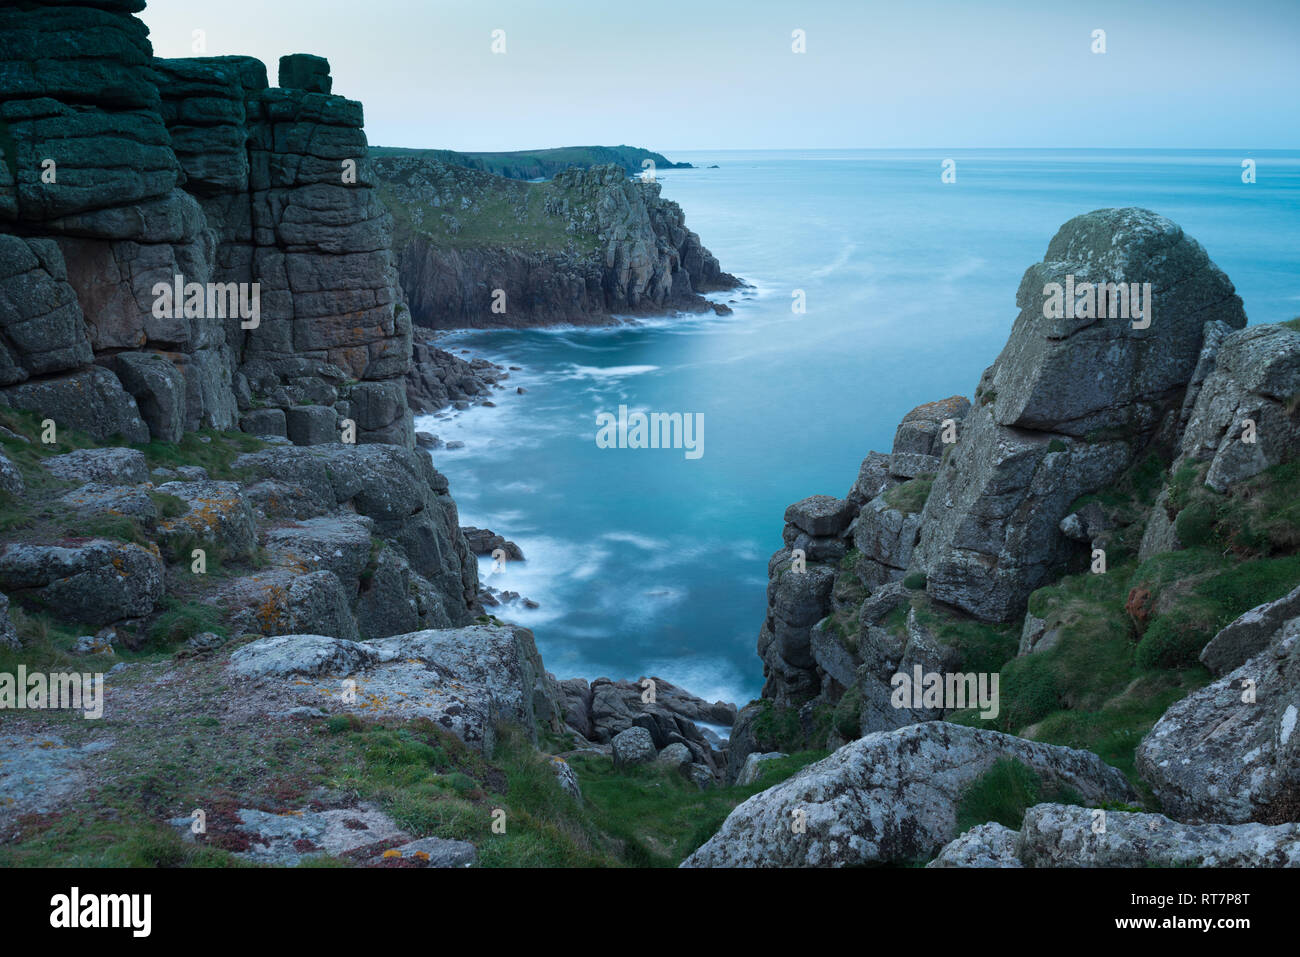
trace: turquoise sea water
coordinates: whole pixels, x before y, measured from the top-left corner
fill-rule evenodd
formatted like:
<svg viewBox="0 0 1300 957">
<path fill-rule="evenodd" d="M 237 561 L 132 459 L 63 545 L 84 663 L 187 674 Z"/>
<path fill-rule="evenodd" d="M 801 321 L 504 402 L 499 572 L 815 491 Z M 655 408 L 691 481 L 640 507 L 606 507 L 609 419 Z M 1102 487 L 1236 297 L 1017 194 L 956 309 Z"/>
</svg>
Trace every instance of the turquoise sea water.
<svg viewBox="0 0 1300 957">
<path fill-rule="evenodd" d="M 1300 152 L 932 151 L 722 152 L 672 155 L 707 168 L 659 172 L 665 196 L 681 202 L 689 224 L 729 271 L 754 284 L 748 292 L 714 296 L 733 303 L 734 316 L 664 320 L 616 329 L 456 333 L 438 344 L 522 367 L 494 408 L 475 408 L 451 419 L 421 418 L 416 425 L 466 447 L 434 453 L 468 524 L 490 527 L 520 544 L 528 560 L 495 573 L 484 559 L 483 582 L 533 598 L 541 607 L 500 613 L 534 629 L 545 663 L 558 676 L 633 678 L 653 672 L 706 697 L 744 702 L 757 695 L 763 679 L 754 646 L 765 608 L 766 560 L 780 546 L 784 508 L 809 494 L 845 495 L 869 449 L 888 451 L 898 419 L 916 404 L 960 393 L 968 396 L 1005 341 L 1016 313 L 1013 297 L 1024 268 L 1041 258 L 1056 228 L 1074 215 L 1107 206 L 1145 206 L 1176 220 L 1232 278 L 1253 324 L 1300 316 Z M 598 449 L 596 414 L 632 410 L 704 414 L 703 455 L 691 461 L 680 449 Z M 1257 183 L 1241 183 L 1241 160 L 1249 155 L 1257 161 Z M 956 160 L 956 183 L 940 182 L 941 162 Z M 792 291 L 804 290 L 807 313 L 791 312 Z"/>
</svg>

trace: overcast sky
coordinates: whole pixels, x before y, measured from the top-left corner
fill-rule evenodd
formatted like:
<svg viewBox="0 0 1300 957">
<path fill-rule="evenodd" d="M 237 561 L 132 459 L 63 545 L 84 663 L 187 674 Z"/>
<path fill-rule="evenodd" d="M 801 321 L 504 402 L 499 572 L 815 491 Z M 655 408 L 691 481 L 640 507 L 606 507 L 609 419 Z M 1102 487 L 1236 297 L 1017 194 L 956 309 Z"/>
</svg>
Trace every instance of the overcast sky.
<svg viewBox="0 0 1300 957">
<path fill-rule="evenodd" d="M 1277 149 L 1300 147 L 1300 0 L 1120 0 L 1116 2 L 937 0 L 743 0 L 666 0 L 650 4 L 607 0 L 152 0 L 141 16 L 150 27 L 156 56 L 192 56 L 193 30 L 205 31 L 207 55 L 248 54 L 265 61 L 273 86 L 281 54 L 311 52 L 330 59 L 336 93 L 363 101 L 371 144 L 475 150 L 506 150 L 568 145 L 629 144 L 655 149 L 1089 147 Z M 792 31 L 805 31 L 806 53 L 792 53 Z M 1091 53 L 1095 29 L 1105 30 L 1106 53 Z M 505 54 L 492 53 L 492 31 L 505 31 Z"/>
</svg>

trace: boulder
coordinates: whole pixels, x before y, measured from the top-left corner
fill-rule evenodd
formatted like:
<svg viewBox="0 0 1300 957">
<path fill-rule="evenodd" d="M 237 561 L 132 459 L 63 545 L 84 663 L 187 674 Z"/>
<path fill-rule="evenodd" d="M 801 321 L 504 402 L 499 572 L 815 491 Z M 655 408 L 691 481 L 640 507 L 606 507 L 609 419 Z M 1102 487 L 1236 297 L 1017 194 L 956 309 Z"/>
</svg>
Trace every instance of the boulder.
<svg viewBox="0 0 1300 957">
<path fill-rule="evenodd" d="M 1089 808 L 1043 803 L 1027 810 L 1018 839 L 1019 857 L 1025 867 L 1294 867 L 1300 866 L 1300 824 L 1292 823 L 1273 826 L 1252 823 L 1227 826 L 1219 824 L 1188 825 L 1158 814 L 1106 810 L 1103 832 L 1095 827 L 1096 813 Z"/>
<path fill-rule="evenodd" d="M 929 595 L 987 621 L 1006 621 L 1023 614 L 1026 597 L 1058 572 L 1074 548 L 1059 527 L 1074 499 L 1112 484 L 1146 447 L 1164 421 L 1177 415 L 1202 355 L 1206 323 L 1218 322 L 1236 330 L 1245 325 L 1245 314 L 1229 280 L 1175 223 L 1143 209 L 1099 210 L 1068 221 L 1051 241 L 1043 261 L 1027 269 L 1016 298 L 1021 311 L 998 359 L 983 376 L 957 442 L 940 469 L 922 514 L 922 531 L 910 565 L 926 574 Z M 1051 309 L 1053 286 L 1072 287 L 1076 298 L 1099 288 L 1105 309 L 1077 319 Z M 1119 301 L 1120 283 L 1143 294 L 1150 283 L 1150 300 L 1140 300 L 1149 324 L 1110 311 Z"/>
<path fill-rule="evenodd" d="M 0 490 L 11 496 L 20 496 L 26 491 L 26 484 L 20 470 L 4 452 L 0 450 Z"/>
<path fill-rule="evenodd" d="M 652 737 L 646 729 L 639 727 L 630 727 L 615 735 L 611 740 L 612 754 L 615 767 L 620 768 L 649 762 L 656 759 L 656 751 Z"/>
<path fill-rule="evenodd" d="M 87 370 L 27 382 L 0 390 L 0 404 L 36 413 L 44 419 L 53 420 L 57 428 L 83 431 L 98 442 L 116 438 L 131 443 L 148 442 L 151 433 L 140 415 L 135 401 L 123 388 L 117 377 L 107 369 L 95 367 Z"/>
<path fill-rule="evenodd" d="M 934 859 L 927 864 L 927 868 L 1019 868 L 1024 866 L 1019 859 L 1019 843 L 1020 833 L 997 823 L 987 823 L 975 827 L 956 838 L 944 847 Z"/>
<path fill-rule="evenodd" d="M 692 762 L 692 753 L 686 745 L 678 742 L 673 742 L 664 747 L 658 754 L 656 760 L 675 769 Z"/>
<path fill-rule="evenodd" d="M 1300 819 L 1300 690 L 1300 617 L 1293 617 L 1279 626 L 1265 648 L 1214 682 L 1170 706 L 1136 748 L 1136 768 L 1159 797 L 1165 812 L 1188 822 L 1244 823 L 1250 821 L 1277 823 Z M 1224 666 L 1232 662 L 1227 653 L 1231 640 L 1219 645 Z"/>
<path fill-rule="evenodd" d="M 912 454 L 936 458 L 941 456 L 944 447 L 943 436 L 944 423 L 951 419 L 959 434 L 960 424 L 971 407 L 971 402 L 962 396 L 953 396 L 946 399 L 920 405 L 905 415 L 896 430 L 892 449 L 891 462 L 894 456 Z"/>
<path fill-rule="evenodd" d="M 153 439 L 165 442 L 179 442 L 185 432 L 186 422 L 186 385 L 184 376 L 176 366 L 158 353 L 122 352 L 113 357 L 113 369 L 125 390 L 134 398 Z"/>
<path fill-rule="evenodd" d="M 174 551 L 192 543 L 194 548 L 218 546 L 230 557 L 248 556 L 257 544 L 256 524 L 240 484 L 236 482 L 195 480 L 168 482 L 158 486 L 156 491 L 182 499 L 188 506 L 187 511 L 177 517 L 165 519 L 158 523 L 158 544 Z M 188 563 L 191 556 L 186 552 L 176 559 Z"/>
<path fill-rule="evenodd" d="M 517 724 L 536 741 L 537 721 L 550 721 L 558 712 L 556 687 L 542 669 L 531 632 L 510 626 L 479 625 L 456 629 L 428 630 L 363 642 L 318 635 L 288 635 L 261 639 L 241 648 L 230 659 L 232 675 L 259 681 L 276 695 L 335 711 L 394 716 L 403 719 L 427 717 L 473 747 L 491 753 L 496 721 Z M 355 699 L 350 701 L 343 680 L 355 679 Z M 299 676 L 308 676 L 318 680 L 303 683 Z"/>
<path fill-rule="evenodd" d="M 157 517 L 157 508 L 145 488 L 138 486 L 121 486 L 93 484 L 83 486 L 62 496 L 59 501 L 76 513 L 79 518 L 94 516 L 119 517 L 123 516 L 136 520 L 146 527 L 151 527 Z"/>
<path fill-rule="evenodd" d="M 62 545 L 9 544 L 0 549 L 0 587 L 11 597 L 17 597 L 57 611 L 61 618 L 97 625 L 148 615 L 165 593 L 163 563 L 157 552 L 132 544 L 93 539 L 83 543 Z"/>
<path fill-rule="evenodd" d="M 56 477 L 67 481 L 105 485 L 139 485 L 149 482 L 147 462 L 143 453 L 137 450 L 117 447 L 92 449 L 83 449 L 44 459 L 42 465 Z"/>
<path fill-rule="evenodd" d="M 746 756 L 734 783 L 738 786 L 747 786 L 758 781 L 762 772 L 761 763 L 769 761 L 784 758 L 789 756 L 782 752 L 767 752 L 762 754 L 756 753 L 751 753 Z"/>
<path fill-rule="evenodd" d="M 1200 661 L 1216 675 L 1221 676 L 1233 670 L 1266 649 L 1287 622 L 1300 617 L 1300 586 L 1281 598 L 1261 604 L 1247 611 L 1219 631 L 1207 644 L 1200 654 Z"/>
<path fill-rule="evenodd" d="M 789 506 L 785 513 L 785 521 L 793 525 L 814 537 L 836 536 L 843 533 L 852 518 L 852 509 L 848 500 L 826 495 L 813 495 Z"/>
<path fill-rule="evenodd" d="M 292 54 L 283 56 L 279 60 L 278 84 L 281 88 L 300 90 L 313 93 L 329 94 L 331 90 L 330 66 L 326 58 L 308 54 Z"/>
<path fill-rule="evenodd" d="M 787 780 L 742 802 L 728 817 L 716 834 L 683 862 L 683 867 L 776 866 L 841 866 L 857 864 L 911 862 L 929 858 L 957 836 L 956 810 L 967 788 L 1002 757 L 1020 761 L 1038 773 L 1049 786 L 1069 786 L 1090 802 L 1133 800 L 1133 793 L 1122 774 L 1089 752 L 1038 743 L 995 732 L 930 721 L 868 736 L 850 743 Z M 803 823 L 803 833 L 796 833 L 795 823 Z"/>
<path fill-rule="evenodd" d="M 285 677 L 295 675 L 318 677 L 330 675 L 349 676 L 380 660 L 379 654 L 373 647 L 360 643 L 327 636 L 307 634 L 288 634 L 262 639 L 241 647 L 232 654 L 229 667 L 234 675 L 245 678 Z"/>
<path fill-rule="evenodd" d="M 287 436 L 295 445 L 304 446 L 318 445 L 337 441 L 336 424 L 337 414 L 333 408 L 326 406 L 298 406 L 284 409 Z"/>
</svg>

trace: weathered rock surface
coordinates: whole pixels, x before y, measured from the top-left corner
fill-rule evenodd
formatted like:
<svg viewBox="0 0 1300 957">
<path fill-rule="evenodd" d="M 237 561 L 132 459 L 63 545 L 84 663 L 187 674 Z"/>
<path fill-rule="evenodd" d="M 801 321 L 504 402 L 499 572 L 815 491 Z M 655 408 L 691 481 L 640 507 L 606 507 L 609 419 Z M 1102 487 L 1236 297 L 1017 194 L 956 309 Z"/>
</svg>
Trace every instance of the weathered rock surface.
<svg viewBox="0 0 1300 957">
<path fill-rule="evenodd" d="M 124 448 L 98 448 L 94 449 L 82 449 L 44 459 L 42 465 L 56 477 L 69 481 L 110 485 L 136 485 L 148 482 L 149 478 L 145 456 L 137 450 Z"/>
<path fill-rule="evenodd" d="M 0 119 L 7 162 L 0 177 L 0 223 L 22 236 L 0 235 L 0 301 L 5 343 L 0 350 L 0 401 L 104 438 L 119 432 L 127 441 L 171 440 L 201 427 L 230 428 L 255 405 L 290 410 L 306 403 L 327 406 L 345 418 L 378 387 L 400 405 L 382 423 L 358 414 L 358 440 L 410 444 L 402 381 L 410 363 L 410 316 L 402 304 L 391 243 L 391 222 L 373 187 L 360 104 L 332 94 L 327 60 L 300 53 L 283 58 L 280 89 L 269 88 L 265 65 L 247 56 L 155 59 L 136 4 L 73 4 L 48 0 L 0 10 Z M 177 279 L 203 287 L 200 308 L 168 302 Z M 316 429 L 312 441 L 333 441 L 335 435 Z"/>
<path fill-rule="evenodd" d="M 630 727 L 616 734 L 611 740 L 612 757 L 616 768 L 621 768 L 653 761 L 656 757 L 656 751 L 652 737 L 646 729 L 639 727 Z"/>
<path fill-rule="evenodd" d="M 1175 469 L 1186 462 L 1210 462 L 1205 484 L 1220 493 L 1233 484 L 1293 457 L 1300 446 L 1300 424 L 1295 415 L 1295 403 L 1300 393 L 1300 333 L 1282 326 L 1265 324 L 1223 336 L 1213 364 L 1199 391 L 1184 432 Z"/>
<path fill-rule="evenodd" d="M 1167 417 L 1178 413 L 1201 356 L 1206 322 L 1220 322 L 1234 329 L 1245 325 L 1245 314 L 1229 280 L 1175 223 L 1143 209 L 1098 210 L 1067 222 L 1050 242 L 1044 261 L 1027 269 L 1016 298 L 1021 310 L 1003 352 L 985 374 L 956 446 L 941 468 L 922 515 L 922 532 L 911 563 L 926 573 L 929 595 L 985 620 L 1004 621 L 1023 613 L 1024 599 L 1061 566 L 1070 548 L 1059 526 L 1073 500 L 1111 483 L 1147 444 Z M 1151 284 L 1150 326 L 1134 329 L 1134 320 L 1116 317 L 1046 318 L 1044 290 L 1049 282 L 1065 285 L 1067 274 L 1077 283 Z"/>
<path fill-rule="evenodd" d="M 956 837 L 956 809 L 966 788 L 1001 757 L 1022 761 L 1053 786 L 1070 786 L 1087 801 L 1125 801 L 1133 795 L 1122 774 L 1091 753 L 1033 742 L 999 733 L 933 721 L 869 735 L 846 745 L 782 783 L 748 799 L 730 814 L 718 832 L 681 865 L 687 867 L 730 866 L 840 866 L 878 862 L 906 862 L 927 859 Z M 791 829 L 799 811 L 804 833 Z"/>
<path fill-rule="evenodd" d="M 988 823 L 975 827 L 961 835 L 945 846 L 934 859 L 927 864 L 927 868 L 949 868 L 964 867 L 987 868 L 1018 868 L 1023 866 L 1018 855 L 1020 833 L 997 823 Z"/>
<path fill-rule="evenodd" d="M 234 676 L 259 681 L 301 704 L 337 711 L 408 718 L 426 716 L 476 748 L 491 752 L 495 720 L 515 723 L 535 739 L 537 721 L 553 722 L 560 714 L 556 686 L 542 668 L 530 631 L 512 626 L 472 626 L 464 628 L 421 631 L 362 643 L 319 635 L 282 635 L 259 640 L 237 650 L 228 665 Z M 301 676 L 316 679 L 312 683 L 295 680 Z M 346 679 L 354 681 L 350 696 Z"/>
<path fill-rule="evenodd" d="M 157 553 L 133 544 L 94 539 L 75 544 L 55 545 L 10 544 L 0 548 L 0 587 L 11 597 L 19 597 L 58 611 L 60 616 L 90 624 L 105 624 L 149 614 L 164 592 L 163 562 Z"/>
<path fill-rule="evenodd" d="M 1300 867 L 1300 823 L 1278 825 L 1242 824 L 1227 826 L 1219 824 L 1187 825 L 1158 814 L 1106 810 L 1104 833 L 1094 831 L 1094 812 L 1088 808 L 1043 803 L 1027 810 L 1018 841 L 1019 858 L 1025 867 Z"/>
<path fill-rule="evenodd" d="M 1171 705 L 1139 745 L 1136 754 L 1138 772 L 1153 788 L 1168 813 L 1187 822 L 1243 823 L 1249 821 L 1276 823 L 1300 819 L 1300 641 L 1300 617 L 1290 617 L 1275 629 L 1266 646 L 1206 687 Z M 1211 642 L 1219 668 L 1227 668 L 1258 644 L 1257 638 L 1237 643 L 1230 637 Z M 1281 616 L 1294 593 L 1281 600 L 1276 609 L 1255 609 L 1225 628 L 1241 634 L 1274 615 Z"/>
</svg>

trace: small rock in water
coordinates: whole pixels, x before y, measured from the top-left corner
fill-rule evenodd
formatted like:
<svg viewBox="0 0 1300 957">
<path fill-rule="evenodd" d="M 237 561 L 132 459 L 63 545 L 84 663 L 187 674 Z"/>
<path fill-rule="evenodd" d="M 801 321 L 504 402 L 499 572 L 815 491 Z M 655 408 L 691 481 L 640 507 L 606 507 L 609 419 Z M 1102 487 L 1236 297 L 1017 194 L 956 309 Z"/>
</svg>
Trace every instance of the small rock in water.
<svg viewBox="0 0 1300 957">
<path fill-rule="evenodd" d="M 465 447 L 465 443 L 462 441 L 450 441 L 446 443 L 446 448 L 449 450 L 460 449 Z"/>
<path fill-rule="evenodd" d="M 521 395 L 526 393 L 526 389 L 522 386 L 516 388 L 516 393 Z"/>
</svg>

